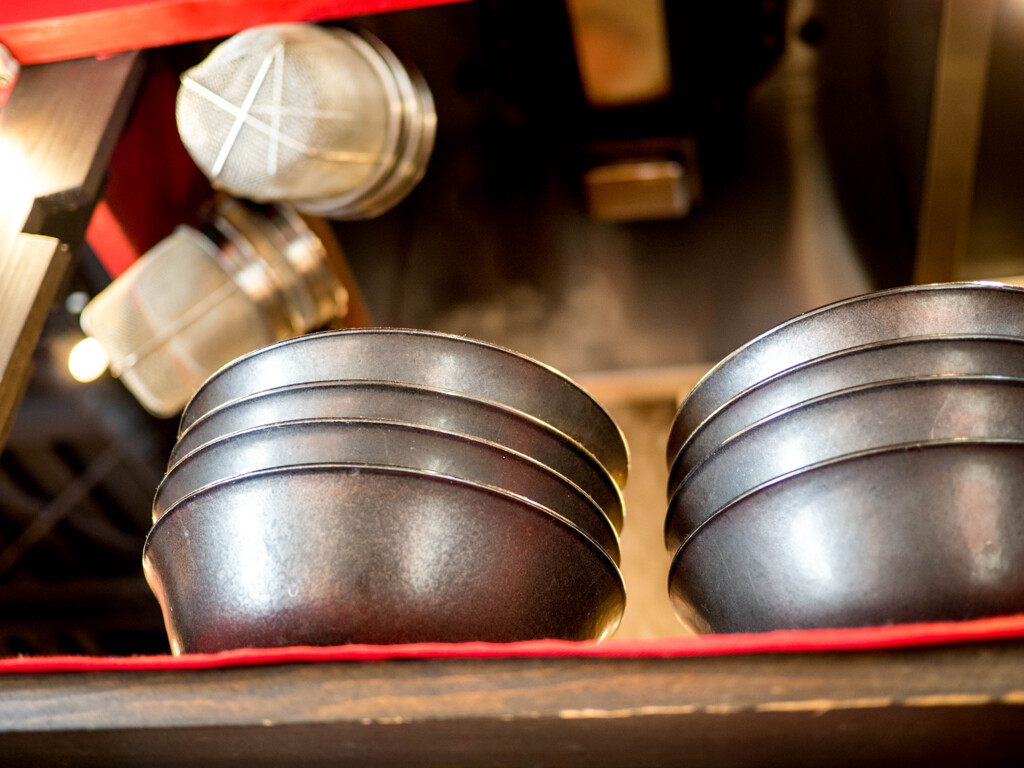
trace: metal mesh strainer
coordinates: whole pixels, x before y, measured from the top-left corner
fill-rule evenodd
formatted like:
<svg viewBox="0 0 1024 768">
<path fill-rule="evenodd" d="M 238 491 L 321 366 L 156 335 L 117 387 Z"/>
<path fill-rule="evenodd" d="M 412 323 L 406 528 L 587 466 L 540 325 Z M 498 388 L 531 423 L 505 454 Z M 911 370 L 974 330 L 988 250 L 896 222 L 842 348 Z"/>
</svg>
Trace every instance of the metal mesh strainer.
<svg viewBox="0 0 1024 768">
<path fill-rule="evenodd" d="M 192 158 L 218 189 L 256 201 L 287 201 L 307 212 L 343 218 L 360 218 L 379 213 L 382 197 L 389 207 L 405 196 L 422 176 L 432 147 L 436 117 L 429 92 L 419 76 L 410 75 L 390 50 L 369 34 L 300 24 L 287 24 L 253 28 L 234 36 L 217 47 L 207 59 L 183 74 L 177 102 L 178 131 Z"/>
<path fill-rule="evenodd" d="M 201 383 L 222 365 L 256 348 L 318 328 L 347 312 L 348 293 L 331 268 L 324 244 L 297 214 L 285 207 L 257 208 L 228 198 L 217 205 L 212 226 L 201 232 L 183 225 L 154 247 L 86 305 L 80 317 L 83 330 L 101 344 L 111 360 L 111 370 L 149 411 L 163 417 L 179 412 Z"/>
</svg>

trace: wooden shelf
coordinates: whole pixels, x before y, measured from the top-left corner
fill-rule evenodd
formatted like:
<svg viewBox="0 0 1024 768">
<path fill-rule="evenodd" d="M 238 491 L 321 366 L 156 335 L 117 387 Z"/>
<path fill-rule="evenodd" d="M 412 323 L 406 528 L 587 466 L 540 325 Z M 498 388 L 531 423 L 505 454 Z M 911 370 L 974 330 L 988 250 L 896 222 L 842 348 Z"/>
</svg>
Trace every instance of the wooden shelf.
<svg viewBox="0 0 1024 768">
<path fill-rule="evenodd" d="M 604 766 L 824 764 L 835 765 L 1018 762 L 1024 755 L 1024 644 L 1019 641 L 892 651 L 751 655 L 661 659 L 583 658 L 418 660 L 306 664 L 191 671 L 74 673 L 0 677 L 0 750 L 4 765 L 234 765 L 484 766 Z"/>
</svg>

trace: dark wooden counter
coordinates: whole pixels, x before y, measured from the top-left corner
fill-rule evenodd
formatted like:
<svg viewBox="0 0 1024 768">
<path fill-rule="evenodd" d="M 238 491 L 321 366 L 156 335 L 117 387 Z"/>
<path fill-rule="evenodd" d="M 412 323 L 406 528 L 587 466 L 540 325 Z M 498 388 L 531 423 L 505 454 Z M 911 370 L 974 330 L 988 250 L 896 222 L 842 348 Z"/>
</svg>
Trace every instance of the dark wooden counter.
<svg viewBox="0 0 1024 768">
<path fill-rule="evenodd" d="M 878 652 L 756 655 L 666 659 L 484 659 L 306 664 L 194 671 L 76 673 L 0 677 L 0 753 L 3 765 L 202 765 L 549 766 L 972 764 L 1024 761 L 1024 644 L 1017 642 Z"/>
</svg>

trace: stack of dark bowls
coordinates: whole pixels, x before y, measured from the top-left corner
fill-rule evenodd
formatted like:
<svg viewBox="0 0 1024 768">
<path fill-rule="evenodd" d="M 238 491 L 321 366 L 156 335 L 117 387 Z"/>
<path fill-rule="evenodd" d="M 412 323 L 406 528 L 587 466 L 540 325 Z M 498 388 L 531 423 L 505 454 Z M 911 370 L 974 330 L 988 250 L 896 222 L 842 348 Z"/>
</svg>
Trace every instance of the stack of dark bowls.
<svg viewBox="0 0 1024 768">
<path fill-rule="evenodd" d="M 910 287 L 880 292 L 828 305 L 783 323 L 733 352 L 703 378 L 677 411 L 668 442 L 670 504 L 665 525 L 666 545 L 674 553 L 669 580 L 670 597 L 679 619 L 699 632 L 767 631 L 772 629 L 859 626 L 901 622 L 968 619 L 1024 610 L 1024 290 L 998 284 L 964 283 Z"/>
<path fill-rule="evenodd" d="M 557 371 L 509 350 L 461 337 L 419 331 L 368 329 L 320 333 L 274 344 L 226 365 L 202 386 L 183 412 L 179 437 L 154 503 L 154 525 L 144 548 L 145 575 L 161 604 L 174 653 L 305 644 L 508 641 L 542 638 L 585 639 L 606 637 L 616 629 L 626 603 L 624 585 L 617 566 L 628 455 L 622 434 L 607 412 L 579 387 Z"/>
</svg>

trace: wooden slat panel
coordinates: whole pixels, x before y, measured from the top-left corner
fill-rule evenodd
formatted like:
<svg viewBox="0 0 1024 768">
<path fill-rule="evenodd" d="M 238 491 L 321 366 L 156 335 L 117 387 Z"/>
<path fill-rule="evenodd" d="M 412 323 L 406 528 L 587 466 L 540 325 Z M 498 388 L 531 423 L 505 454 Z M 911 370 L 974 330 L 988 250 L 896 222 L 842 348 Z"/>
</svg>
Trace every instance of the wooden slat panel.
<svg viewBox="0 0 1024 768">
<path fill-rule="evenodd" d="M 0 443 L 1 447 L 27 383 L 31 354 L 70 260 L 68 246 L 76 247 L 81 240 L 107 164 L 142 73 L 137 54 L 126 54 L 105 60 L 82 60 L 25 68 L 0 116 L 0 277 Z"/>
<path fill-rule="evenodd" d="M 49 309 L 56 297 L 57 290 L 70 261 L 67 247 L 54 238 L 25 235 L 16 236 L 12 248 L 0 252 L 0 369 L 3 373 L 0 379 L 0 448 L 2 446 L 28 381 L 32 352 L 37 342 Z"/>
</svg>

